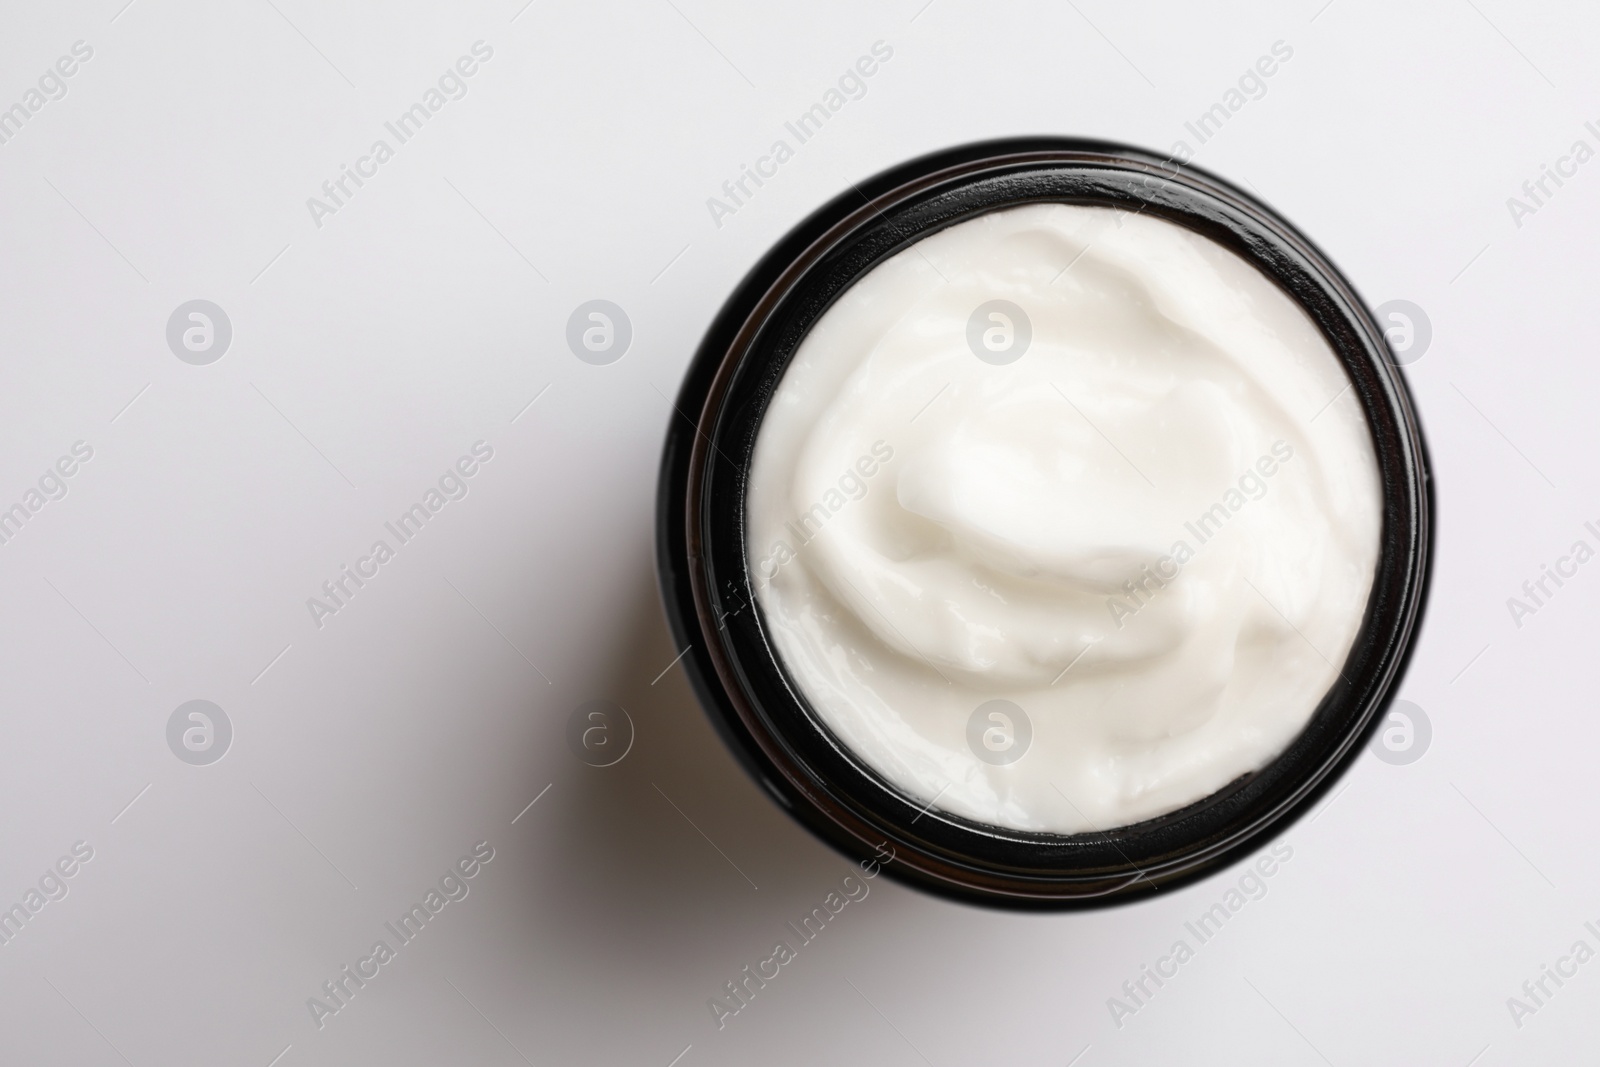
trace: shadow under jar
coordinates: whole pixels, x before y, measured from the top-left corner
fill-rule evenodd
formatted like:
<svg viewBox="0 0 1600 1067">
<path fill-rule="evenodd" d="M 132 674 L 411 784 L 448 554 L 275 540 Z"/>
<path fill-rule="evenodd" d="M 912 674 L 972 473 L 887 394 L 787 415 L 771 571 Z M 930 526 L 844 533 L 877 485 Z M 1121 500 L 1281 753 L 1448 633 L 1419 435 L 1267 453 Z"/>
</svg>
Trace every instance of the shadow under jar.
<svg viewBox="0 0 1600 1067">
<path fill-rule="evenodd" d="M 1121 145 L 1029 138 L 960 147 L 902 165 L 835 199 L 787 235 L 746 277 L 715 320 L 690 368 L 666 442 L 658 505 L 658 562 L 666 609 L 693 685 L 719 732 L 755 779 L 799 821 L 852 858 L 877 857 L 897 879 L 958 899 L 1013 908 L 1061 908 L 1123 902 L 1181 884 L 1254 851 L 1308 809 L 1357 755 L 1404 666 L 1427 586 L 1431 495 L 1421 431 L 1381 331 L 1347 282 L 1304 237 L 1262 205 L 1218 179 Z M 752 485 L 752 470 L 793 471 L 816 423 L 792 402 L 828 378 L 821 345 L 854 345 L 879 363 L 922 344 L 939 351 L 958 387 L 938 390 L 939 373 L 847 381 L 841 387 L 915 438 L 899 451 L 870 425 L 841 428 L 846 493 L 815 508 L 787 483 Z M 1112 451 L 1052 467 L 1060 492 L 1034 494 L 1038 514 L 985 510 L 985 493 L 1018 477 L 1016 455 L 950 441 L 940 404 L 961 404 L 970 424 L 990 394 L 1015 405 L 1016 434 L 1102 442 Z M 1355 598 L 1314 625 L 1292 598 L 1252 566 L 1276 558 L 1280 572 L 1358 573 Z M 1338 512 L 1305 520 L 1343 522 L 1346 557 L 1297 548 L 1292 495 L 1272 474 L 1346 488 L 1299 497 Z M 895 567 L 920 567 L 953 543 L 982 575 L 964 585 L 921 589 Z M 1166 332 L 1097 334 L 1095 357 L 1075 362 L 1058 337 L 1118 322 L 1120 300 Z M 812 544 L 903 511 L 915 530 L 830 557 Z M 1120 424 L 1116 367 L 1139 368 L 1139 390 L 1170 379 L 1171 388 L 1144 414 Z M 1181 265 L 1193 261 L 1213 280 L 1235 278 L 1241 295 L 1218 301 L 1184 290 Z M 1234 430 L 1219 411 L 1253 401 L 1285 440 Z M 1028 540 L 1070 528 L 1092 550 L 1055 558 Z M 977 621 L 949 647 L 918 648 L 940 619 Z M 1236 357 L 1262 380 L 1237 386 L 1199 369 Z M 925 303 L 899 320 L 881 306 L 897 285 Z M 1211 314 L 1242 356 L 1184 322 Z M 800 521 L 781 550 L 767 543 L 785 507 Z M 1160 659 L 1161 620 L 1194 623 Z M 1042 588 L 1050 595 L 1022 623 L 1004 616 Z M 892 340 L 849 333 L 875 321 L 896 324 Z M 1318 451 L 1341 424 L 1358 447 Z M 1055 254 L 1062 262 L 1054 278 L 1025 270 Z M 1139 255 L 1165 282 L 1141 289 Z M 854 612 L 829 646 L 816 631 Z M 1198 528 L 1149 518 L 1207 515 Z M 1245 605 L 1218 624 L 1218 599 Z"/>
</svg>

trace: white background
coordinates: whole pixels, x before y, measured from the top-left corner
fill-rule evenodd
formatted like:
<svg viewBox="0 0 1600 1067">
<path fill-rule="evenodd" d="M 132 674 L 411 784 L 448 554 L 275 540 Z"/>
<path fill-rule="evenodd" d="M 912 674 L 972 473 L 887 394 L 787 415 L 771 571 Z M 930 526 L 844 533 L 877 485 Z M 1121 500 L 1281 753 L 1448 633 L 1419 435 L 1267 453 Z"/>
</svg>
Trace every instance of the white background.
<svg viewBox="0 0 1600 1067">
<path fill-rule="evenodd" d="M 1581 7 L 1470 0 L 1415 3 L 1002 4 L 955 0 L 733 6 L 704 0 L 329 5 L 293 0 L 103 0 L 5 8 L 0 18 L 0 108 L 14 104 L 79 39 L 94 55 L 0 152 L 0 506 L 10 506 L 78 439 L 95 454 L 0 552 L 0 905 L 10 906 L 79 840 L 95 855 L 0 953 L 0 1062 L 23 1064 L 642 1064 L 1230 1064 L 1590 1064 L 1600 965 L 1591 961 L 1518 1027 L 1506 1001 L 1600 922 L 1592 633 L 1600 617 L 1600 565 L 1586 566 L 1518 629 L 1505 602 L 1598 521 L 1593 290 L 1600 163 L 1589 163 L 1517 227 L 1505 202 L 1600 119 L 1599 16 Z M 1138 906 L 1082 914 L 1008 915 L 942 902 L 880 879 L 721 1031 L 706 1003 L 836 887 L 848 868 L 752 787 L 709 729 L 673 659 L 653 579 L 653 507 L 659 449 L 686 361 L 717 307 L 758 256 L 809 211 L 859 179 L 936 147 L 1025 132 L 1102 136 L 1165 151 L 1187 140 L 1199 165 L 1255 190 L 1327 250 L 1369 301 L 1414 300 L 1432 319 L 1433 345 L 1407 372 L 1433 449 L 1439 529 L 1431 604 L 1401 693 L 1432 719 L 1432 747 L 1405 767 L 1364 755 L 1321 809 L 1284 836 L 1294 858 L 1134 1015 L 1116 1026 L 1107 1003 L 1238 881 L 1239 869 Z M 480 839 L 496 857 L 397 959 L 319 1030 L 305 1003 Z M 305 604 L 480 438 L 495 450 L 470 487 L 319 629 Z M 894 56 L 737 214 L 715 225 L 705 203 L 880 39 Z M 494 55 L 424 129 L 319 228 L 305 205 L 479 39 Z M 580 764 L 564 741 L 568 715 L 590 698 L 620 702 L 638 727 L 628 758 L 604 770 Z M 625 307 L 635 339 L 619 363 L 590 367 L 566 349 L 566 317 L 592 297 Z M 168 315 L 193 297 L 216 301 L 232 319 L 232 347 L 208 367 L 180 362 L 164 340 Z M 196 697 L 225 708 L 236 733 L 222 761 L 191 767 L 167 748 L 167 717 Z M 1280 39 L 1294 55 L 1203 147 L 1185 128 Z"/>
</svg>

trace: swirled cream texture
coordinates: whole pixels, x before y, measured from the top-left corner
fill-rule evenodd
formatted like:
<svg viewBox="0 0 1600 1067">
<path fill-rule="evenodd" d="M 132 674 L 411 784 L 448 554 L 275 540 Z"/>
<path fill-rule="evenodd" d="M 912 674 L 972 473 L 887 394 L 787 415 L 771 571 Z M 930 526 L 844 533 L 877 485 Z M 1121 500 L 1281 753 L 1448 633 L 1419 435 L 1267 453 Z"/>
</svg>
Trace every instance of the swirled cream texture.
<svg viewBox="0 0 1600 1067">
<path fill-rule="evenodd" d="M 1263 273 L 1207 237 L 1165 220 L 1082 205 L 1032 205 L 985 214 L 924 238 L 866 273 L 818 320 L 784 374 L 761 424 L 749 474 L 747 551 L 765 627 L 792 681 L 841 743 L 920 804 L 1009 829 L 1073 833 L 1124 826 L 1187 806 L 1273 759 L 1299 734 L 1341 669 L 1364 618 L 1379 550 L 1382 497 L 1370 432 L 1340 361 L 1304 311 Z"/>
</svg>

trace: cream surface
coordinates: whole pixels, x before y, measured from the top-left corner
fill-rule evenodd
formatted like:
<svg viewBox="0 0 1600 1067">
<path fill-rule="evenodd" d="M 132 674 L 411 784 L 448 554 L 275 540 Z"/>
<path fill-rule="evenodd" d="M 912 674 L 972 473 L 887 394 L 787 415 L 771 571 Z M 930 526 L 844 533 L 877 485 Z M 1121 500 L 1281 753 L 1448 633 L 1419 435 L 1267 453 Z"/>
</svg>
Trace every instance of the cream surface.
<svg viewBox="0 0 1600 1067">
<path fill-rule="evenodd" d="M 757 436 L 747 508 L 749 558 L 766 627 L 793 681 L 842 743 L 917 801 L 985 823 L 1029 831 L 1078 832 L 1131 824 L 1193 803 L 1278 755 L 1304 726 L 1341 668 L 1364 617 L 1380 542 L 1381 489 L 1369 432 L 1340 363 L 1306 314 L 1266 276 L 1212 240 L 1167 221 L 1087 206 L 1036 205 L 987 214 L 921 240 L 864 275 L 816 324 L 783 377 Z"/>
</svg>

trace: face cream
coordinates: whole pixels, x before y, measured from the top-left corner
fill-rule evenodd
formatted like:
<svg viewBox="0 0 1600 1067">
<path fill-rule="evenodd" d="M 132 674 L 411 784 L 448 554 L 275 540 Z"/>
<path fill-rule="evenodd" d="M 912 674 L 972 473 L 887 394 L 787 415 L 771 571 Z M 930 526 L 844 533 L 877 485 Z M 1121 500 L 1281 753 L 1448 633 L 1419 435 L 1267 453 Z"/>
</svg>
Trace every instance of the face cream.
<svg viewBox="0 0 1600 1067">
<path fill-rule="evenodd" d="M 745 502 L 747 564 L 766 632 L 791 682 L 839 743 L 920 805 L 1007 829 L 1069 834 L 1127 826 L 1195 803 L 1280 755 L 1303 729 L 1345 664 L 1366 612 L 1380 550 L 1383 492 L 1369 427 L 1339 358 L 1299 304 L 1245 259 L 1196 231 L 1156 217 L 1107 207 L 1038 203 L 980 214 L 921 239 L 861 275 L 810 328 L 768 402 L 750 462 Z"/>
</svg>

